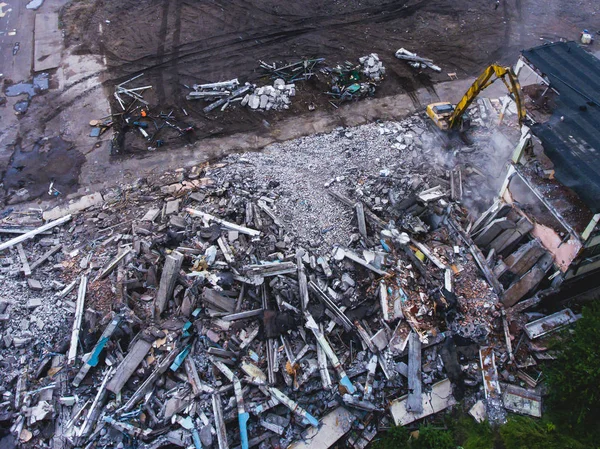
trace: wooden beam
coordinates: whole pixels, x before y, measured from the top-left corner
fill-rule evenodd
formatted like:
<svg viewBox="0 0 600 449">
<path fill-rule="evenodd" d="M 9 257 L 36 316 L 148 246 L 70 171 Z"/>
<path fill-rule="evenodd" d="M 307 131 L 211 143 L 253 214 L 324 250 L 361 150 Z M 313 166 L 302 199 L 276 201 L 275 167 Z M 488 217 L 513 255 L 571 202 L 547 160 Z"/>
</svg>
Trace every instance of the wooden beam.
<svg viewBox="0 0 600 449">
<path fill-rule="evenodd" d="M 142 338 L 139 338 L 130 349 L 126 356 L 117 367 L 113 376 L 107 386 L 108 390 L 116 394 L 118 394 L 129 379 L 133 374 L 139 365 L 146 356 L 152 347 L 152 343 L 147 341 Z"/>
<path fill-rule="evenodd" d="M 474 239 L 475 243 L 482 248 L 488 245 L 503 231 L 507 229 L 513 229 L 517 225 L 506 217 L 502 217 L 492 221 L 486 226 L 482 230 Z"/>
<path fill-rule="evenodd" d="M 300 300 L 301 310 L 304 311 L 308 305 L 309 299 L 307 279 L 304 264 L 302 260 L 305 252 L 300 248 L 296 253 L 296 263 L 298 280 L 299 286 Z"/>
<path fill-rule="evenodd" d="M 78 348 L 80 328 L 83 316 L 85 298 L 88 278 L 87 275 L 83 275 L 80 282 L 77 301 L 72 333 L 69 352 L 68 353 L 68 364 L 72 364 L 75 362 Z"/>
<path fill-rule="evenodd" d="M 501 255 L 506 252 L 510 252 L 533 228 L 533 226 L 529 220 L 525 217 L 521 217 L 514 229 L 508 229 L 499 234 L 490 244 L 490 248 L 494 248 L 497 254 Z"/>
<path fill-rule="evenodd" d="M 62 249 L 62 245 L 60 244 L 53 247 L 45 253 L 38 259 L 34 262 L 32 263 L 30 267 L 32 272 L 38 267 L 44 263 L 51 257 Z"/>
<path fill-rule="evenodd" d="M 157 294 L 155 301 L 155 313 L 157 318 L 164 311 L 168 301 L 172 298 L 176 282 L 183 262 L 184 256 L 180 253 L 175 251 L 166 257 Z"/>
<path fill-rule="evenodd" d="M 363 204 L 361 202 L 357 202 L 355 206 L 355 210 L 356 212 L 359 232 L 361 236 L 365 239 L 367 239 L 367 231 Z"/>
<path fill-rule="evenodd" d="M 228 229 L 237 231 L 243 234 L 249 235 L 255 237 L 260 235 L 260 231 L 241 226 L 221 219 L 210 214 L 191 208 L 186 208 L 186 210 L 190 215 L 201 218 L 207 222 L 214 222 Z"/>
<path fill-rule="evenodd" d="M 109 264 L 98 276 L 95 280 L 99 280 L 103 279 L 110 274 L 127 255 L 132 252 L 132 248 L 126 248 L 128 249 L 124 251 L 115 258 Z"/>
<path fill-rule="evenodd" d="M 32 271 L 28 262 L 27 259 L 24 249 L 21 243 L 18 243 L 17 246 L 18 253 L 20 260 L 22 264 L 22 270 L 25 276 L 27 277 L 31 275 Z"/>
<path fill-rule="evenodd" d="M 507 307 L 511 307 L 524 297 L 529 292 L 535 289 L 544 278 L 548 270 L 553 265 L 553 256 L 547 252 L 532 269 L 506 290 L 502 302 Z"/>
<path fill-rule="evenodd" d="M 504 260 L 508 271 L 517 276 L 522 276 L 534 266 L 535 264 L 546 252 L 537 240 L 533 240 L 519 247 L 518 250 L 513 253 Z"/>
<path fill-rule="evenodd" d="M 423 412 L 421 373 L 421 342 L 417 333 L 411 332 L 409 339 L 408 372 L 408 396 L 406 405 L 406 409 L 411 412 L 418 414 Z"/>
<path fill-rule="evenodd" d="M 30 239 L 38 235 L 55 227 L 63 224 L 71 220 L 72 216 L 71 215 L 67 215 L 63 217 L 53 221 L 33 230 L 12 239 L 6 242 L 0 244 L 0 251 L 6 249 Z"/>
</svg>

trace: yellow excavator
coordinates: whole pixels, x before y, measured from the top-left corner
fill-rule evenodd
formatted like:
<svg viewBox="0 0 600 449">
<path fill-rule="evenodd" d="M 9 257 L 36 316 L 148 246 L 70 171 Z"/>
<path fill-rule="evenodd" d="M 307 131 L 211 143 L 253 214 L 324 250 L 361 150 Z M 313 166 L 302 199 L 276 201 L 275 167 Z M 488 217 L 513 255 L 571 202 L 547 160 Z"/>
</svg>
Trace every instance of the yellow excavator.
<svg viewBox="0 0 600 449">
<path fill-rule="evenodd" d="M 477 78 L 456 106 L 448 102 L 441 102 L 429 104 L 426 109 L 426 113 L 441 130 L 463 129 L 467 127 L 469 121 L 465 118 L 467 109 L 480 93 L 498 79 L 502 79 L 512 97 L 516 104 L 519 120 L 519 124 L 522 124 L 526 116 L 525 108 L 520 94 L 521 88 L 517 77 L 510 67 L 504 67 L 496 64 L 492 64 Z M 496 78 L 491 79 L 494 74 Z"/>
</svg>

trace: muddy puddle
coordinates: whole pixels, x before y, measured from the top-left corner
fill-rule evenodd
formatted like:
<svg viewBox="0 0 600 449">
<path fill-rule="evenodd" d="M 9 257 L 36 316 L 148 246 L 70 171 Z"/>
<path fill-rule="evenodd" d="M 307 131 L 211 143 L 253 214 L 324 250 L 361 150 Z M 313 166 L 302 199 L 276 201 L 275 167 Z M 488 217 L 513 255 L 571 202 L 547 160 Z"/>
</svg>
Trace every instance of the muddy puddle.
<svg viewBox="0 0 600 449">
<path fill-rule="evenodd" d="M 20 82 L 15 84 L 9 85 L 5 88 L 5 96 L 10 97 L 25 96 L 27 97 L 17 102 L 14 106 L 15 111 L 23 115 L 27 111 L 30 102 L 33 97 L 48 90 L 49 86 L 49 75 L 46 73 L 42 73 L 33 77 L 31 82 Z"/>
<path fill-rule="evenodd" d="M 84 155 L 73 148 L 73 144 L 59 137 L 55 137 L 38 143 L 29 151 L 25 151 L 17 145 L 10 164 L 4 176 L 4 185 L 7 195 L 8 203 L 11 204 L 49 196 L 49 186 L 53 182 L 54 194 L 57 190 L 62 196 L 77 190 L 80 171 L 85 159 Z"/>
</svg>

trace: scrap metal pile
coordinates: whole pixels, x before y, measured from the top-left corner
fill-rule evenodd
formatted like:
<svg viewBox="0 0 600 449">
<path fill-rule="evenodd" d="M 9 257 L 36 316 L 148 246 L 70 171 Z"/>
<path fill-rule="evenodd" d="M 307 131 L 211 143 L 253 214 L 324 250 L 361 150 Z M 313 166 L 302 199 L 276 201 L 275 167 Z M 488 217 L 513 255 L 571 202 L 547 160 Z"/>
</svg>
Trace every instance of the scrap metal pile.
<svg viewBox="0 0 600 449">
<path fill-rule="evenodd" d="M 118 105 L 117 112 L 98 120 L 91 120 L 92 131 L 89 136 L 94 137 L 101 136 L 106 130 L 112 127 L 115 131 L 111 140 L 111 154 L 116 154 L 123 148 L 128 132 L 133 131 L 147 141 L 147 151 L 154 151 L 174 139 L 184 139 L 188 141 L 194 134 L 194 125 L 181 118 L 179 111 L 171 110 L 167 113 L 152 105 L 144 99 L 144 92 L 153 88 L 149 85 L 137 87 L 130 87 L 129 83 L 142 77 L 145 74 L 140 74 L 116 86 L 113 95 Z M 181 112 L 184 116 L 188 115 L 186 110 L 182 107 Z"/>
</svg>

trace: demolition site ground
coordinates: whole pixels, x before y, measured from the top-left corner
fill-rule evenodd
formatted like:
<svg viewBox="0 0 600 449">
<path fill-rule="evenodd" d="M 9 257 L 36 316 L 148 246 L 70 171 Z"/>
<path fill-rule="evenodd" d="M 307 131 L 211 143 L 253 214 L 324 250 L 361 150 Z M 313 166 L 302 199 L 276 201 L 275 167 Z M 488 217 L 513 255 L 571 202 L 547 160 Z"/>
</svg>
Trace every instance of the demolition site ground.
<svg viewBox="0 0 600 449">
<path fill-rule="evenodd" d="M 54 180 L 56 189 L 62 193 L 100 189 L 126 178 L 131 183 L 136 177 L 159 173 L 158 167 L 172 169 L 190 162 L 190 153 L 178 150 L 182 145 L 191 150 L 192 158 L 209 160 L 237 150 L 255 150 L 277 141 L 381 119 L 399 119 L 414 111 L 422 110 L 429 101 L 457 101 L 467 84 L 448 83 L 448 73 L 455 73 L 459 80 L 468 81 L 491 62 L 512 63 L 521 49 L 543 42 L 576 37 L 583 26 L 600 28 L 592 1 L 581 1 L 574 9 L 560 1 L 506 0 L 495 10 L 493 1 L 471 0 L 458 3 L 441 1 L 286 2 L 260 1 L 222 3 L 173 1 L 110 2 L 89 0 L 69 3 L 61 9 L 60 24 L 66 42 L 62 68 L 50 76 L 50 90 L 32 99 L 28 110 L 4 137 L 7 143 L 0 158 L 0 170 L 7 176 L 3 202 L 16 203 L 34 199 Z M 235 78 L 261 86 L 271 81 L 258 62 L 286 62 L 307 58 L 325 58 L 324 67 L 331 67 L 376 52 L 386 67 L 384 78 L 369 101 L 330 104 L 330 78 L 318 72 L 308 80 L 296 83 L 296 94 L 288 109 L 257 112 L 233 102 L 223 113 L 219 108 L 204 114 L 205 102 L 185 100 L 191 85 Z M 143 73 L 140 85 L 152 85 L 143 95 L 155 114 L 172 112 L 191 132 L 182 138 L 173 128 L 164 132 L 165 147 L 149 154 L 149 145 L 136 133 L 124 133 L 111 145 L 109 133 L 90 140 L 88 122 L 106 115 L 123 113 L 113 95 L 115 85 Z M 442 68 L 441 73 L 413 68 L 393 55 L 401 46 L 433 61 Z M 46 139 L 59 136 L 73 144 L 68 154 L 77 163 L 62 164 L 68 158 L 46 145 Z M 438 83 L 445 81 L 447 86 L 440 99 Z M 30 174 L 42 171 L 47 175 L 38 179 Z M 12 153 L 20 155 L 16 164 L 10 160 Z M 49 165 L 43 160 L 49 157 L 59 162 Z M 5 87 L 22 79 L 4 80 Z M 11 114 L 10 102 L 3 114 Z M 122 128 L 115 122 L 112 129 L 118 131 Z M 24 161 L 30 169 L 21 172 Z M 535 13 L 543 6 L 545 15 Z"/>
<path fill-rule="evenodd" d="M 499 9 L 494 10 L 494 2 L 483 0 L 457 2 L 404 0 L 389 2 L 375 0 L 342 2 L 307 0 L 293 3 L 274 1 L 199 2 L 146 0 L 139 2 L 76 2 L 64 14 L 68 43 L 75 51 L 104 55 L 108 68 L 105 85 L 110 86 L 144 72 L 144 83 L 154 86 L 148 101 L 166 111 L 185 107 L 196 125 L 198 137 L 217 136 L 260 128 L 265 130 L 264 119 L 270 122 L 307 113 L 309 104 L 334 112 L 327 96 L 327 78 L 320 76 L 298 86 L 300 96 L 288 111 L 259 115 L 238 107 L 224 115 L 217 112 L 207 115 L 202 112 L 202 103 L 185 102 L 186 86 L 234 78 L 255 83 L 266 80 L 257 61 L 294 61 L 303 58 L 324 58 L 330 66 L 375 52 L 384 59 L 387 68 L 386 81 L 378 88 L 377 97 L 413 92 L 424 86 L 435 96 L 434 83 L 448 80 L 447 73 L 455 73 L 461 78 L 478 75 L 485 66 L 492 62 L 510 63 L 522 48 L 537 44 L 544 38 L 551 40 L 576 35 L 594 9 L 592 3 L 580 5 L 576 12 L 562 3 L 513 0 L 503 1 Z M 392 56 L 402 46 L 431 59 L 444 70 L 440 73 L 417 71 Z M 127 150 L 140 148 L 139 142 L 127 142 Z M 534 13 L 541 4 L 548 13 L 542 16 Z M 423 106 L 415 96 L 411 96 L 417 107 Z"/>
<path fill-rule="evenodd" d="M 64 49 L 60 66 L 49 71 L 48 85 L 17 106 L 25 109 L 15 118 L 13 96 L 1 112 L 8 125 L 0 134 L 0 170 L 3 177 L 0 215 L 0 448 L 69 447 L 210 448 L 366 448 L 392 426 L 413 427 L 425 417 L 430 423 L 445 410 L 457 410 L 501 426 L 509 412 L 542 416 L 543 366 L 555 353 L 550 348 L 551 333 L 580 319 L 579 310 L 541 301 L 555 292 L 553 254 L 529 234 L 533 228 L 517 201 L 528 198 L 514 187 L 515 205 L 496 203 L 506 165 L 522 135 L 516 110 L 501 82 L 491 87 L 468 110 L 474 126 L 457 139 L 436 129 L 423 110 L 431 101 L 457 101 L 481 71 L 493 61 L 512 66 L 522 49 L 548 41 L 577 38 L 582 27 L 600 29 L 594 2 L 583 0 L 575 7 L 559 0 L 505 0 L 496 9 L 494 0 L 307 1 L 62 1 L 46 0 L 42 8 L 59 4 Z M 580 234 L 591 219 L 589 211 L 576 203 L 566 211 Z M 417 68 L 394 55 L 400 48 L 432 61 Z M 301 69 L 302 81 L 274 67 L 316 58 Z M 26 80 L 3 79 L 2 93 Z M 560 225 L 552 214 L 543 222 L 559 233 Z"/>
</svg>

